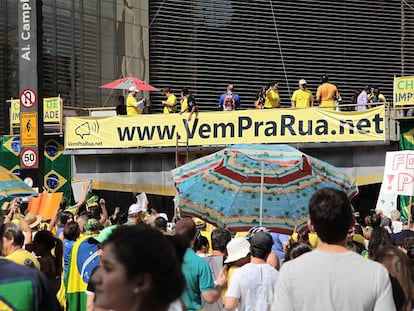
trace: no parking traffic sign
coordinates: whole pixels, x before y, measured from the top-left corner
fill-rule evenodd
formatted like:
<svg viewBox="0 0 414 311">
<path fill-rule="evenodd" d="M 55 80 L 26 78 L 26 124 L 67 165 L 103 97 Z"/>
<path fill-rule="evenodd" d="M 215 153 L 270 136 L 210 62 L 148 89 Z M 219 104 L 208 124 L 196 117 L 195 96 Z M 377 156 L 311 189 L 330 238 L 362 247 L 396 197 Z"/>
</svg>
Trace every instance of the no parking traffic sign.
<svg viewBox="0 0 414 311">
<path fill-rule="evenodd" d="M 21 165 L 25 168 L 29 169 L 37 167 L 38 161 L 38 155 L 37 151 L 31 148 L 26 148 L 28 149 L 24 149 L 21 153 L 20 159 L 21 161 Z"/>
<path fill-rule="evenodd" d="M 37 96 L 36 92 L 33 89 L 27 88 L 20 93 L 20 104 L 24 107 L 28 109 L 32 108 L 36 105 L 37 101 Z"/>
</svg>

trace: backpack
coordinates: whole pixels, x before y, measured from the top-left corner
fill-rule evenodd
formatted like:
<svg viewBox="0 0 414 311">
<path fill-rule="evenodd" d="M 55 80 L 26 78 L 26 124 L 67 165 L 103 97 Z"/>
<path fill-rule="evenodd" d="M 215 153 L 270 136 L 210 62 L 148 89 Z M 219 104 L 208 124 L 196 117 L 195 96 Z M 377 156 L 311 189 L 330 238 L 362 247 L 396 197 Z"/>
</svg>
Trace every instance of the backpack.
<svg viewBox="0 0 414 311">
<path fill-rule="evenodd" d="M 231 94 L 226 94 L 226 95 L 224 99 L 224 104 L 223 106 L 224 110 L 231 110 L 233 109 L 233 105 L 234 99 L 233 94 L 229 93 Z"/>
<path fill-rule="evenodd" d="M 187 98 L 188 108 L 189 111 L 191 111 L 192 107 L 196 106 L 196 101 L 193 95 L 189 95 Z"/>
</svg>

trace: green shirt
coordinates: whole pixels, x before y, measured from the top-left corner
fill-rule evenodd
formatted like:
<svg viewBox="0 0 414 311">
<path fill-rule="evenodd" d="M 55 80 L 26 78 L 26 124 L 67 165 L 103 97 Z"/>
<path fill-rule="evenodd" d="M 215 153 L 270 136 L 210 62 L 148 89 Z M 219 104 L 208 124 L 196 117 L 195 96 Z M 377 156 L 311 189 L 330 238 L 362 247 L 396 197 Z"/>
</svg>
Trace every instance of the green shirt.
<svg viewBox="0 0 414 311">
<path fill-rule="evenodd" d="M 201 298 L 201 292 L 206 291 L 213 290 L 215 286 L 210 268 L 207 262 L 201 257 L 197 256 L 191 248 L 187 248 L 186 252 L 184 256 L 184 261 L 182 267 L 182 271 L 186 280 L 187 286 L 185 291 L 182 296 L 182 300 L 189 311 L 193 311 L 201 309 L 202 305 Z"/>
</svg>

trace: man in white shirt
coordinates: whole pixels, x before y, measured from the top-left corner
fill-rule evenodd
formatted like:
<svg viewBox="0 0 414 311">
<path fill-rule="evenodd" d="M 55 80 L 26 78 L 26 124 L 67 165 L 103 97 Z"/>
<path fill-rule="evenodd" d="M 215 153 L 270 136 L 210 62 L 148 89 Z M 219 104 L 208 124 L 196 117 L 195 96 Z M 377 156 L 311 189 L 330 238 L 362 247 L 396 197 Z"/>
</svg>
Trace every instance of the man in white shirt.
<svg viewBox="0 0 414 311">
<path fill-rule="evenodd" d="M 396 310 L 393 299 L 391 284 L 387 270 L 380 264 L 365 258 L 354 252 L 350 251 L 346 248 L 347 232 L 353 227 L 355 223 L 350 202 L 345 193 L 333 188 L 324 188 L 319 190 L 312 196 L 309 206 L 310 219 L 308 225 L 311 231 L 316 231 L 318 238 L 318 245 L 316 250 L 302 255 L 295 259 L 284 264 L 280 271 L 276 284 L 272 310 L 281 310 L 285 311 L 294 310 L 308 311 L 319 310 L 344 310 L 363 311 L 367 310 L 384 311 L 392 311 Z"/>
<path fill-rule="evenodd" d="M 255 310 L 270 310 L 272 304 L 274 287 L 278 276 L 278 271 L 272 266 L 265 261 L 271 252 L 273 241 L 272 237 L 268 232 L 260 231 L 250 237 L 250 243 L 251 261 L 243 266 L 237 269 L 232 276 L 224 301 L 225 310 L 236 310 L 240 311 Z"/>
<path fill-rule="evenodd" d="M 370 86 L 365 86 L 365 87 L 362 91 L 358 96 L 357 98 L 357 102 L 356 111 L 362 111 L 367 110 L 368 97 L 370 92 L 371 88 Z"/>
</svg>

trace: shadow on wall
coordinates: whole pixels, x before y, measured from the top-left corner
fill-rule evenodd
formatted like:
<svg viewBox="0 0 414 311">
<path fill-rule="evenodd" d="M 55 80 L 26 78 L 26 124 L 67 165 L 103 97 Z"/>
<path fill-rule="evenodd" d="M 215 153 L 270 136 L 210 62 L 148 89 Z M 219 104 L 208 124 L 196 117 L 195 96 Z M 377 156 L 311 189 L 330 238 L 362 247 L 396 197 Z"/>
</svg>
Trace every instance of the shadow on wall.
<svg viewBox="0 0 414 311">
<path fill-rule="evenodd" d="M 122 192 L 116 191 L 96 190 L 92 191 L 100 197 L 105 199 L 109 215 L 113 214 L 115 207 L 119 206 L 121 208 L 121 212 L 127 213 L 127 211 L 130 205 L 136 201 L 135 196 L 140 193 Z M 149 202 L 148 210 L 155 209 L 159 213 L 166 213 L 171 221 L 174 212 L 173 196 L 166 196 L 150 194 L 146 194 Z"/>
<path fill-rule="evenodd" d="M 376 183 L 378 184 L 374 184 L 359 186 L 359 192 L 357 196 L 353 198 L 351 202 L 354 207 L 356 212 L 359 212 L 360 215 L 357 220 L 363 219 L 367 215 L 376 208 L 377 199 L 380 191 L 381 183 Z"/>
</svg>

